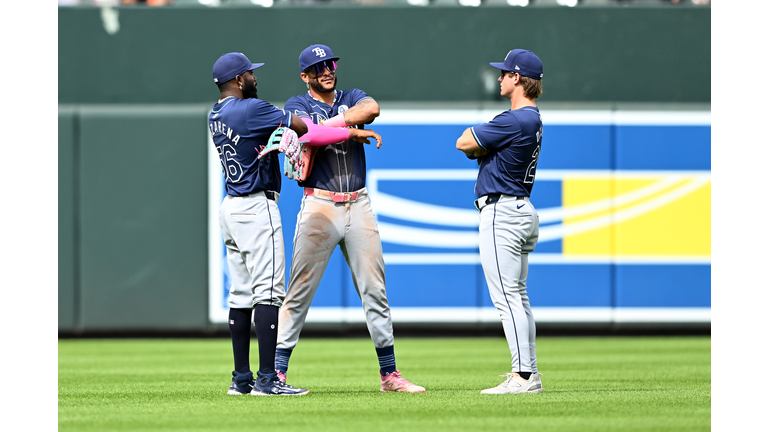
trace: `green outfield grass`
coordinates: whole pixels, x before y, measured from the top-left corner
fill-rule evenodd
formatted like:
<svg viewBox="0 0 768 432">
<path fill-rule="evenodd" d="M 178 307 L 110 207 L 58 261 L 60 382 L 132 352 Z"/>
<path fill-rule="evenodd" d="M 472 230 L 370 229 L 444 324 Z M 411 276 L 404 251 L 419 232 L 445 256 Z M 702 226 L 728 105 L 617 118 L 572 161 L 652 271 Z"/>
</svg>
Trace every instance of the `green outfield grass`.
<svg viewBox="0 0 768 432">
<path fill-rule="evenodd" d="M 428 389 L 424 394 L 379 393 L 378 363 L 370 339 L 302 339 L 294 352 L 287 382 L 312 390 L 310 395 L 295 397 L 226 396 L 233 366 L 229 339 L 105 340 L 60 340 L 58 344 L 58 425 L 60 431 L 365 431 L 707 431 L 711 430 L 711 339 L 707 337 L 540 337 L 536 344 L 545 393 L 528 395 L 480 395 L 480 390 L 500 384 L 499 375 L 509 371 L 509 352 L 504 338 L 398 338 L 396 344 L 397 365 L 405 378 Z M 254 338 L 252 368 L 258 368 L 256 342 Z"/>
</svg>

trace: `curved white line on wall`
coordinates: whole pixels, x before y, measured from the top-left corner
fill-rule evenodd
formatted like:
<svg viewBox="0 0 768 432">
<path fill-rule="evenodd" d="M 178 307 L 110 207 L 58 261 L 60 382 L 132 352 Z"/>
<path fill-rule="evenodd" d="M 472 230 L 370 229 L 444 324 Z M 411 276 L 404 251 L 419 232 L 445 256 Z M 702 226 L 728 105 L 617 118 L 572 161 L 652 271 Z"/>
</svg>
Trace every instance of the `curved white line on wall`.
<svg viewBox="0 0 768 432">
<path fill-rule="evenodd" d="M 423 203 L 399 197 L 385 193 L 378 192 L 372 197 L 371 202 L 376 216 L 385 216 L 410 221 L 438 225 L 468 227 L 479 228 L 479 213 L 474 207 L 466 209 Z"/>
<path fill-rule="evenodd" d="M 626 208 L 575 223 L 541 227 L 539 237 L 540 242 L 562 239 L 566 236 L 588 232 L 643 215 L 693 192 L 708 184 L 711 180 L 709 174 L 691 178 L 660 195 Z M 411 227 L 384 222 L 378 222 L 382 242 L 386 242 L 413 246 L 443 248 L 479 248 L 479 233 L 475 231 L 458 231 Z M 662 180 L 645 188 L 625 194 L 615 199 L 612 207 L 609 199 L 607 208 L 603 199 L 599 204 L 589 203 L 572 213 L 561 208 L 552 209 L 552 214 L 561 213 L 569 216 L 573 214 L 588 214 L 587 209 L 608 210 L 617 206 L 632 203 L 651 194 L 668 188 L 672 182 Z M 424 204 L 434 218 L 443 220 L 437 212 L 455 209 L 447 207 L 435 206 Z M 425 217 L 425 222 L 435 223 L 435 220 Z M 460 209 L 458 215 L 463 215 Z M 388 214 L 398 214 L 396 211 Z"/>
<path fill-rule="evenodd" d="M 386 242 L 412 246 L 442 248 L 479 248 L 479 232 L 475 230 L 473 231 L 461 231 L 439 230 L 423 228 L 410 227 L 382 222 L 378 222 L 379 231 L 382 242 Z"/>
<path fill-rule="evenodd" d="M 699 176 L 692 179 L 687 183 L 654 198 L 625 209 L 619 209 L 613 213 L 596 217 L 572 224 L 561 224 L 554 226 L 542 227 L 540 230 L 539 241 L 548 241 L 560 239 L 566 236 L 582 233 L 602 228 L 612 224 L 619 223 L 637 217 L 654 210 L 693 192 L 704 186 L 710 182 L 710 176 Z"/>
<path fill-rule="evenodd" d="M 546 208 L 538 211 L 540 219 L 540 223 L 549 223 L 569 218 L 577 217 L 592 213 L 606 211 L 613 207 L 623 206 L 633 202 L 638 201 L 655 194 L 676 184 L 685 181 L 687 177 L 679 176 L 669 176 L 663 178 L 656 182 L 644 187 L 633 190 L 623 194 L 583 204 L 563 207 Z"/>
<path fill-rule="evenodd" d="M 377 192 L 372 198 L 372 204 L 377 215 L 409 221 L 438 225 L 468 227 L 475 228 L 479 227 L 479 213 L 474 209 L 466 209 L 423 203 L 398 197 L 387 193 Z M 614 207 L 624 206 L 636 201 L 642 200 L 657 193 L 687 180 L 691 176 L 669 176 L 647 186 L 620 195 L 583 204 L 565 207 L 558 207 L 539 209 L 540 223 L 550 223 L 593 213 L 607 211 Z"/>
</svg>

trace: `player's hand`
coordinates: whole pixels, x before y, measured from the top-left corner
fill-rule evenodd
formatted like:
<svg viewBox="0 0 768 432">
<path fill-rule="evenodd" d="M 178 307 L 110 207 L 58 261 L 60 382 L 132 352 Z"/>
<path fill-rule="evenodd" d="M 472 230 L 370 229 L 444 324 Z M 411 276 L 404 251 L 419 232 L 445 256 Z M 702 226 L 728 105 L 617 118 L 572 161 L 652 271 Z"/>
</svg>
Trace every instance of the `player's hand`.
<svg viewBox="0 0 768 432">
<path fill-rule="evenodd" d="M 357 142 L 365 144 L 370 144 L 370 140 L 367 138 L 374 138 L 377 142 L 377 148 L 380 148 L 382 144 L 382 140 L 381 136 L 372 130 L 362 129 L 350 128 L 350 138 L 355 139 Z"/>
<path fill-rule="evenodd" d="M 488 151 L 482 148 L 479 148 L 472 153 L 472 156 L 476 159 L 482 158 L 488 154 Z"/>
</svg>

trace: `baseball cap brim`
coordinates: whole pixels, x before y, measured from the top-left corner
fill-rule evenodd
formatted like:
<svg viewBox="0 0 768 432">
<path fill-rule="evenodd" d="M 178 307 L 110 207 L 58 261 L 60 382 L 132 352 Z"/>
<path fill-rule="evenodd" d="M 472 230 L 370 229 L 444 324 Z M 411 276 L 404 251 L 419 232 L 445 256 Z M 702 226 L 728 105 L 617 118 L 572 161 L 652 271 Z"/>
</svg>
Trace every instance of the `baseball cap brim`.
<svg viewBox="0 0 768 432">
<path fill-rule="evenodd" d="M 251 70 L 256 69 L 265 65 L 265 63 L 253 63 L 251 69 L 248 70 Z"/>
<path fill-rule="evenodd" d="M 501 63 L 497 62 L 491 62 L 490 65 L 495 68 L 507 71 L 509 70 L 507 66 L 502 62 Z"/>
</svg>

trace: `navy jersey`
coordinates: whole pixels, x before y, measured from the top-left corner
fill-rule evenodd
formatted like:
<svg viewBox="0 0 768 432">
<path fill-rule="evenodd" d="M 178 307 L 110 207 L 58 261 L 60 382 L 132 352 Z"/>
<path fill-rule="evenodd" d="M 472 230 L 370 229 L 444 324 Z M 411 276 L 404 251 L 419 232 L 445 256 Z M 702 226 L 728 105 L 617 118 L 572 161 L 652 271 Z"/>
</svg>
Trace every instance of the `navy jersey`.
<svg viewBox="0 0 768 432">
<path fill-rule="evenodd" d="M 336 192 L 350 192 L 365 188 L 366 174 L 366 165 L 364 149 L 364 145 L 352 139 L 340 143 L 318 147 L 311 172 L 304 182 L 299 182 L 299 186 L 315 188 Z M 316 124 L 342 113 L 362 100 L 370 97 L 360 89 L 337 90 L 332 106 L 316 99 L 309 93 L 292 97 L 285 104 L 285 110 L 300 117 L 309 118 Z"/>
<path fill-rule="evenodd" d="M 271 152 L 259 161 L 258 153 L 267 146 L 268 139 L 274 130 L 281 126 L 290 127 L 292 114 L 259 99 L 239 99 L 235 97 L 230 97 L 215 105 L 209 115 L 209 129 L 220 158 L 226 180 L 225 185 L 227 194 L 233 196 L 242 196 L 265 190 L 280 192 L 282 176 L 278 152 Z"/>
<path fill-rule="evenodd" d="M 477 181 L 475 187 L 475 193 L 478 198 L 491 193 L 499 193 L 517 196 L 530 196 L 533 186 L 540 152 L 543 129 L 540 114 L 537 107 L 524 107 L 519 109 L 506 111 L 496 116 L 492 121 L 470 128 L 478 144 L 489 153 L 481 159 Z"/>
</svg>

